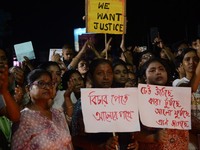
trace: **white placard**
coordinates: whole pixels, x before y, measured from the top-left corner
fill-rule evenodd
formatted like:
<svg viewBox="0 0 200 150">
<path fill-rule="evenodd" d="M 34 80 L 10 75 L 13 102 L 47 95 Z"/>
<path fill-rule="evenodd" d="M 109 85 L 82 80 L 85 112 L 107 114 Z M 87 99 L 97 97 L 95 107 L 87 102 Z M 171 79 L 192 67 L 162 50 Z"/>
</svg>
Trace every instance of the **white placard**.
<svg viewBox="0 0 200 150">
<path fill-rule="evenodd" d="M 60 57 L 62 61 L 62 49 L 58 48 L 53 48 L 49 50 L 49 61 L 51 61 L 51 55 L 52 57 L 54 50 L 56 54 L 57 52 L 60 56 Z"/>
<path fill-rule="evenodd" d="M 160 128 L 181 129 L 187 129 L 185 130 L 191 129 L 191 88 L 189 87 L 179 87 L 163 86 L 151 85 L 143 84 L 139 84 L 138 87 L 138 96 L 139 112 L 141 121 L 145 126 L 152 127 Z"/>
<path fill-rule="evenodd" d="M 28 57 L 30 60 L 35 59 L 35 55 L 32 43 L 31 41 L 27 41 L 29 42 L 25 42 L 17 44 L 14 45 L 15 53 L 18 61 L 20 62 L 24 61 L 24 56 Z"/>
<path fill-rule="evenodd" d="M 85 89 L 81 89 L 81 99 L 83 116 L 85 127 L 85 131 L 90 133 L 103 132 L 127 132 L 140 131 L 140 127 L 139 120 L 137 98 L 137 88 L 83 88 Z"/>
</svg>

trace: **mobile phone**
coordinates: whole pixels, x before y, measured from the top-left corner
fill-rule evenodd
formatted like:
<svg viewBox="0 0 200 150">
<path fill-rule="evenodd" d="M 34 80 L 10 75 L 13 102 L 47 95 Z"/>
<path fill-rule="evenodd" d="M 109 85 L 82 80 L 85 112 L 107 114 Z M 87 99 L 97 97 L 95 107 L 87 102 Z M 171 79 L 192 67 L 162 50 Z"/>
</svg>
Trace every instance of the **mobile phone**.
<svg viewBox="0 0 200 150">
<path fill-rule="evenodd" d="M 139 52 L 142 52 L 147 50 L 147 46 L 139 46 Z"/>
</svg>

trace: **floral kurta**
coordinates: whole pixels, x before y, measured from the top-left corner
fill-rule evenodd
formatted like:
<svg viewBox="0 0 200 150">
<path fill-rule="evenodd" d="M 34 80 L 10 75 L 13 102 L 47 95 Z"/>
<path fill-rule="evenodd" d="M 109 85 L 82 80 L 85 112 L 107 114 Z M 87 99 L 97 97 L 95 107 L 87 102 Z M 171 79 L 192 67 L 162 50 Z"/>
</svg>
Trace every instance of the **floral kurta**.
<svg viewBox="0 0 200 150">
<path fill-rule="evenodd" d="M 188 150 L 189 137 L 189 133 L 188 130 L 169 129 L 164 129 L 167 130 L 168 137 L 168 141 L 164 143 L 139 143 L 139 150 Z"/>
<path fill-rule="evenodd" d="M 14 133 L 12 138 L 12 142 L 11 146 L 13 150 L 24 150 L 22 149 L 31 150 L 72 150 L 73 148 L 71 142 L 71 137 L 70 133 L 65 117 L 63 113 L 55 109 L 51 109 L 52 115 L 52 120 L 51 120 L 44 116 L 38 111 L 31 110 L 27 108 L 25 108 L 21 113 L 20 123 L 18 128 Z"/>
</svg>

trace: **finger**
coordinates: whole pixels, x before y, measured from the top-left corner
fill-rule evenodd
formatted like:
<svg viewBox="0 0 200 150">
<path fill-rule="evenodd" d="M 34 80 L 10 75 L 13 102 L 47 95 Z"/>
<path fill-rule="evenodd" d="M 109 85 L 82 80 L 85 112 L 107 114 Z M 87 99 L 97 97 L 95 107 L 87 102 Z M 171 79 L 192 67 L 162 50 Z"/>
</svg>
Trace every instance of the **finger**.
<svg viewBox="0 0 200 150">
<path fill-rule="evenodd" d="M 28 57 L 24 56 L 25 63 L 26 65 L 30 64 L 30 59 Z"/>
<path fill-rule="evenodd" d="M 56 49 L 53 50 L 53 55 L 55 55 L 56 51 Z"/>
<path fill-rule="evenodd" d="M 26 60 L 24 61 L 29 61 L 29 58 L 26 56 L 22 57 Z"/>
</svg>

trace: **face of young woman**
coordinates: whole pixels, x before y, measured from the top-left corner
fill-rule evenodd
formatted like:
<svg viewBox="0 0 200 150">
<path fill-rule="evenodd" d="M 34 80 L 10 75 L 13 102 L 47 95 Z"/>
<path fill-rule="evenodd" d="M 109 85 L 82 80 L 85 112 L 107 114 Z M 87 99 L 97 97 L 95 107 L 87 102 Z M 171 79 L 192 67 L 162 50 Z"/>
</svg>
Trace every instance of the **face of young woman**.
<svg viewBox="0 0 200 150">
<path fill-rule="evenodd" d="M 152 62 L 152 64 L 151 62 L 146 70 L 146 82 L 147 84 L 158 85 L 166 85 L 168 79 L 167 74 L 167 72 L 165 68 L 161 63 L 157 62 Z"/>
<path fill-rule="evenodd" d="M 139 66 L 141 66 L 151 58 L 154 56 L 152 54 L 148 52 L 148 53 L 143 54 L 141 58 L 140 57 Z"/>
<path fill-rule="evenodd" d="M 95 88 L 110 88 L 112 84 L 113 80 L 113 74 L 112 67 L 108 64 L 99 64 L 96 68 L 93 75 L 93 81 L 92 81 Z"/>
<path fill-rule="evenodd" d="M 125 87 L 133 87 L 137 86 L 137 84 L 136 75 L 134 73 L 130 72 L 128 74 L 128 79 L 125 85 Z"/>
<path fill-rule="evenodd" d="M 78 67 L 77 68 L 80 73 L 83 74 L 87 73 L 87 72 L 89 69 L 89 67 L 86 61 L 82 60 L 78 63 Z"/>
<path fill-rule="evenodd" d="M 50 66 L 47 70 L 51 73 L 52 77 L 52 81 L 58 85 L 60 84 L 61 80 L 61 73 L 60 69 L 56 66 L 52 65 L 54 66 Z"/>
<path fill-rule="evenodd" d="M 194 73 L 196 69 L 199 59 L 196 53 L 192 51 L 191 51 L 187 53 L 186 53 L 184 57 L 182 62 L 183 64 L 184 69 L 186 73 Z"/>
<path fill-rule="evenodd" d="M 118 65 L 114 68 L 113 72 L 114 70 L 114 80 L 116 83 L 125 84 L 127 82 L 128 76 L 127 69 L 122 65 Z"/>
<path fill-rule="evenodd" d="M 83 88 L 84 88 L 84 83 L 83 78 L 79 75 L 81 74 L 75 73 L 73 73 L 70 78 L 70 80 L 72 80 L 74 86 L 73 91 L 76 93 L 80 93 L 80 89 Z"/>
</svg>

